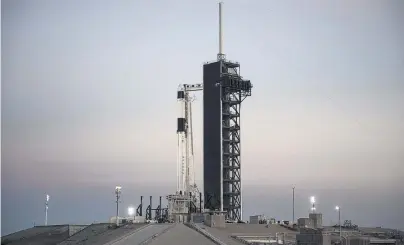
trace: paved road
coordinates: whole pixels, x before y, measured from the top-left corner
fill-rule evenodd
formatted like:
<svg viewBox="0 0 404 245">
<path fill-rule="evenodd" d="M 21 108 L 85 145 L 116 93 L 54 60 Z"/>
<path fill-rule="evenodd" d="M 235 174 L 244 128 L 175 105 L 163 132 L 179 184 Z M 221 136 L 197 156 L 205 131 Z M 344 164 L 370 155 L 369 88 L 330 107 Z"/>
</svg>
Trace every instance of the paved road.
<svg viewBox="0 0 404 245">
<path fill-rule="evenodd" d="M 179 223 L 160 236 L 156 237 L 149 245 L 205 245 L 216 245 L 212 241 L 196 231 L 188 227 L 183 224 Z"/>
<path fill-rule="evenodd" d="M 171 226 L 173 225 L 171 224 L 153 224 L 142 229 L 142 228 L 138 231 L 112 244 L 115 245 L 137 245 L 141 243 L 155 235 L 160 233 Z"/>
</svg>

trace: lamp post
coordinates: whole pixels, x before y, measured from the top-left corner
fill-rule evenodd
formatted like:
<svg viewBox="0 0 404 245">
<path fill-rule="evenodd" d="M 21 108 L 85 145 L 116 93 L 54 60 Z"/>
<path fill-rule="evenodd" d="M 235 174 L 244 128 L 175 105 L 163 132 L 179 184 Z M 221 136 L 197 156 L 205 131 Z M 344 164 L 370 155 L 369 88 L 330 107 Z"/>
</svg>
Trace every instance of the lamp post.
<svg viewBox="0 0 404 245">
<path fill-rule="evenodd" d="M 341 208 L 338 206 L 337 206 L 334 208 L 338 211 L 339 221 L 339 230 L 340 242 L 342 238 L 341 223 Z"/>
<path fill-rule="evenodd" d="M 292 207 L 292 225 L 294 224 L 295 218 L 295 187 L 292 188 L 293 195 L 292 202 L 293 202 Z"/>
<path fill-rule="evenodd" d="M 115 187 L 116 201 L 116 225 L 119 226 L 119 218 L 118 220 L 119 214 L 119 200 L 121 192 L 122 187 L 118 186 Z"/>
<path fill-rule="evenodd" d="M 46 195 L 45 208 L 45 226 L 47 226 L 48 220 L 48 205 L 50 197 L 47 193 Z"/>
</svg>

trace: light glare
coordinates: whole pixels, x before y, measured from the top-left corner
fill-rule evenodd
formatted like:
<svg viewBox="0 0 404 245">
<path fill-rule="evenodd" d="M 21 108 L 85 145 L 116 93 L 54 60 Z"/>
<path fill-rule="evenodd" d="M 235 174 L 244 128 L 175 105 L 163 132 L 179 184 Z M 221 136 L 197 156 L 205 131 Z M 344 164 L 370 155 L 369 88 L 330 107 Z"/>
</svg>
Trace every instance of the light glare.
<svg viewBox="0 0 404 245">
<path fill-rule="evenodd" d="M 335 209 L 338 210 L 341 208 L 338 206 L 336 206 Z"/>
<path fill-rule="evenodd" d="M 135 208 L 133 207 L 128 207 L 128 214 L 129 216 L 133 216 L 135 212 Z"/>
<path fill-rule="evenodd" d="M 315 197 L 313 196 L 310 197 L 310 201 L 313 205 L 315 202 Z"/>
</svg>

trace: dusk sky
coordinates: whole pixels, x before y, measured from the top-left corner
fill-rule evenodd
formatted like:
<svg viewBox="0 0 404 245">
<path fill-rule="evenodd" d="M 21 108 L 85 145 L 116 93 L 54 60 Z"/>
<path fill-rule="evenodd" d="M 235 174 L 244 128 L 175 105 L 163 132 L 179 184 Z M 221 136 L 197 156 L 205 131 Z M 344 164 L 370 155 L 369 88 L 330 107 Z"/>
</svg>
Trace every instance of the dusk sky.
<svg viewBox="0 0 404 245">
<path fill-rule="evenodd" d="M 171 1 L 41 0 L 2 0 L 1 5 L 1 117 L 1 135 L 2 235 L 43 223 L 45 192 L 51 195 L 49 223 L 89 223 L 95 221 L 106 221 L 114 214 L 113 191 L 115 185 L 123 185 L 123 205 L 138 204 L 139 195 L 158 197 L 175 191 L 177 142 L 176 119 L 180 111 L 176 99 L 176 90 L 181 83 L 202 83 L 202 63 L 215 60 L 218 49 L 218 1 Z M 346 219 L 351 219 L 359 225 L 373 225 L 404 229 L 404 0 L 283 1 L 258 0 L 250 1 L 226 0 L 224 4 L 224 51 L 228 59 L 240 62 L 242 76 L 251 80 L 254 86 L 252 96 L 243 102 L 241 114 L 242 166 L 244 218 L 257 212 L 283 219 L 291 219 L 291 186 L 297 186 L 297 216 L 307 216 L 309 195 L 317 195 L 326 222 L 335 221 L 334 205 L 341 205 Z M 198 93 L 194 105 L 195 153 L 197 184 L 202 187 L 202 94 Z"/>
</svg>

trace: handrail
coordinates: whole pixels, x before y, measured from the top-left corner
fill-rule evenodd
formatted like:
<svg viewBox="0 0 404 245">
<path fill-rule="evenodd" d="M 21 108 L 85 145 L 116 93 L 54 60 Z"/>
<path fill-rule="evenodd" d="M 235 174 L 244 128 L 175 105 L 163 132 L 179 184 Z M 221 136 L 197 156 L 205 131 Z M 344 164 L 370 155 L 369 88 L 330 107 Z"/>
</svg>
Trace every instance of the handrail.
<svg viewBox="0 0 404 245">
<path fill-rule="evenodd" d="M 154 239 L 168 231 L 168 230 L 172 228 L 177 224 L 173 224 L 169 226 L 163 230 L 159 233 L 157 233 L 153 235 L 147 239 L 143 241 L 138 245 L 146 245 L 153 241 Z"/>
<path fill-rule="evenodd" d="M 105 244 L 107 245 L 111 245 L 129 236 L 146 228 L 152 225 L 150 224 L 148 224 L 133 230 L 132 232 L 128 232 L 128 233 L 113 240 Z"/>
<path fill-rule="evenodd" d="M 192 222 L 184 224 L 194 230 L 195 230 L 203 235 L 213 242 L 218 245 L 227 245 L 227 244 L 221 241 L 208 232 L 204 229 L 203 229 L 196 225 Z"/>
</svg>

